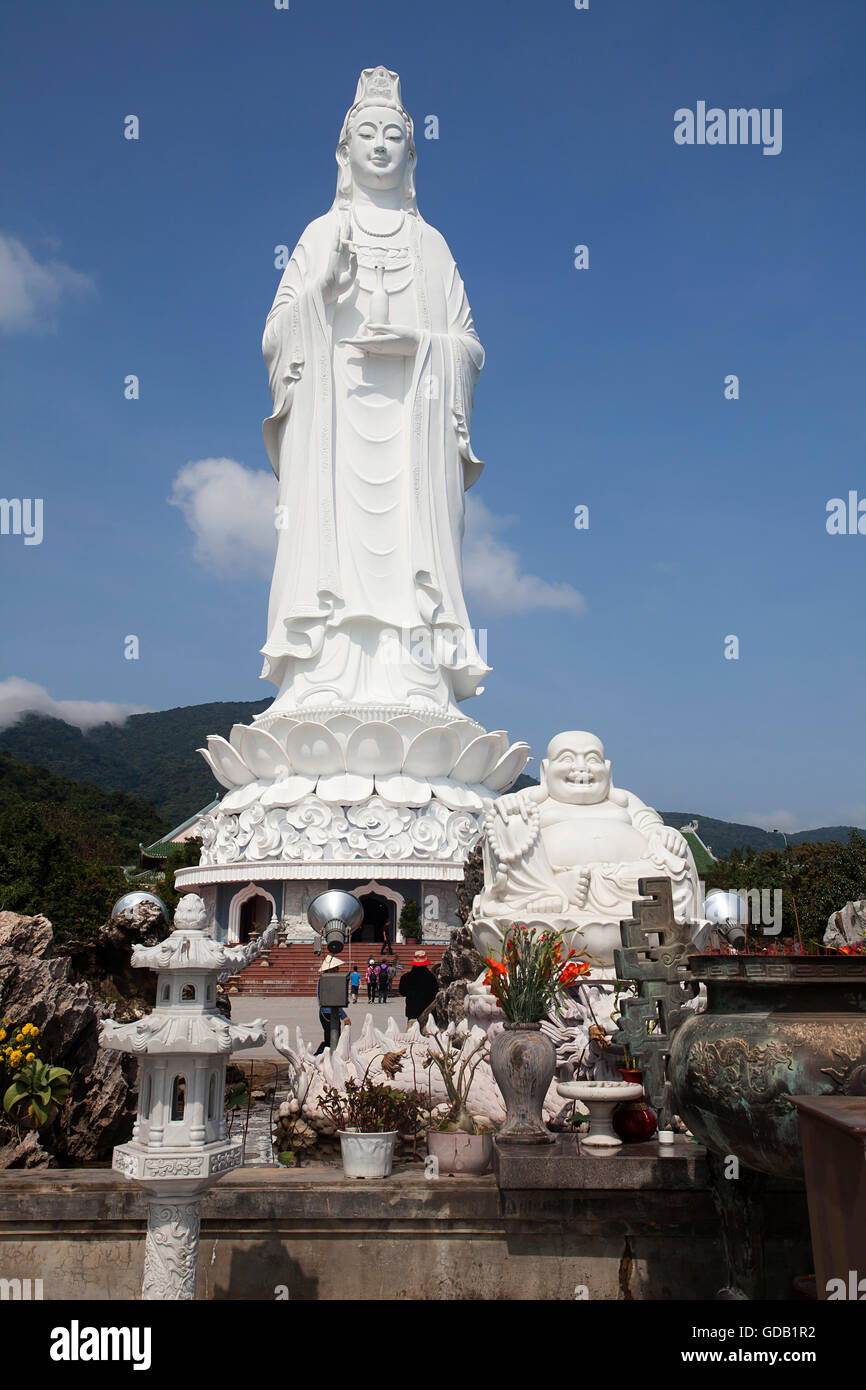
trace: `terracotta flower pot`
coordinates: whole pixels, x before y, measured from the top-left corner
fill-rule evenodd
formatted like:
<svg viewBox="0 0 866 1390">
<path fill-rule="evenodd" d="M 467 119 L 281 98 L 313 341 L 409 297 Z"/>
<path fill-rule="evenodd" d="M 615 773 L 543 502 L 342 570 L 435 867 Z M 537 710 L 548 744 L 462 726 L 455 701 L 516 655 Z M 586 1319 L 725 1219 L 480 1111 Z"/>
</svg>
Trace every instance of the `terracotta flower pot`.
<svg viewBox="0 0 866 1390">
<path fill-rule="evenodd" d="M 499 1143 L 553 1143 L 555 1137 L 547 1128 L 542 1119 L 542 1107 L 555 1072 L 556 1054 L 553 1042 L 542 1032 L 538 1023 L 524 1024 L 506 1023 L 490 1045 L 490 1066 L 506 1105 L 506 1121 L 496 1136 Z"/>
<path fill-rule="evenodd" d="M 427 1152 L 438 1159 L 440 1175 L 481 1174 L 489 1170 L 492 1157 L 493 1134 L 470 1134 L 462 1132 L 431 1131 L 427 1134 Z"/>
</svg>

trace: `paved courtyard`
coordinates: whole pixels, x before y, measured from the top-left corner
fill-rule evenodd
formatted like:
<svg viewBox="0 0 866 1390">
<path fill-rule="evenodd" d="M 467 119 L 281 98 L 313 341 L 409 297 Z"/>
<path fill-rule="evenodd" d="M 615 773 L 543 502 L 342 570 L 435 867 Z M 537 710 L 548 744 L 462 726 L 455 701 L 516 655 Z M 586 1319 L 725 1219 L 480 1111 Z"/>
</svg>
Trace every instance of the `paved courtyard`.
<svg viewBox="0 0 866 1390">
<path fill-rule="evenodd" d="M 268 1023 L 268 1041 L 264 1047 L 237 1054 L 238 1061 L 269 1058 L 279 1060 L 280 1056 L 272 1044 L 273 1029 L 276 1024 L 288 1024 L 291 1042 L 294 1043 L 296 1027 L 300 1026 L 305 1040 L 317 1047 L 322 1038 L 317 1001 L 312 997 L 239 996 L 231 996 L 232 1018 L 235 1022 L 248 1022 L 257 1018 L 265 1018 Z M 363 1028 L 367 1013 L 372 1014 L 375 1026 L 384 1029 L 392 1015 L 400 1028 L 405 1027 L 405 1002 L 400 996 L 392 996 L 387 1004 L 368 1004 L 365 990 L 360 993 L 357 1005 L 350 1004 L 347 1011 L 351 1027 L 357 1036 Z"/>
</svg>

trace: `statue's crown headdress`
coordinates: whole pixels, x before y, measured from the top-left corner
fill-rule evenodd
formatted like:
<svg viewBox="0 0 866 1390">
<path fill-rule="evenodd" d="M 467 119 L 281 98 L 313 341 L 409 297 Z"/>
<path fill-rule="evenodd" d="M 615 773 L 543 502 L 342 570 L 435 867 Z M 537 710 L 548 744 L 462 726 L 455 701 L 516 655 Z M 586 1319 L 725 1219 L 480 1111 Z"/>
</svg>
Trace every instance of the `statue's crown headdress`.
<svg viewBox="0 0 866 1390">
<path fill-rule="evenodd" d="M 417 156 L 414 140 L 414 129 L 412 120 L 402 103 L 400 80 L 399 75 L 382 66 L 363 70 L 358 81 L 354 103 L 347 113 L 343 123 L 337 149 L 337 159 L 340 170 L 338 177 L 335 206 L 345 208 L 351 200 L 351 181 L 346 152 L 352 119 L 362 108 L 372 106 L 389 107 L 399 112 L 405 122 L 408 139 L 409 163 L 406 179 L 404 208 L 417 215 L 417 206 L 415 197 L 414 168 Z"/>
<path fill-rule="evenodd" d="M 358 81 L 353 110 L 357 110 L 360 106 L 376 105 L 391 106 L 403 111 L 399 75 L 382 66 L 363 70 Z"/>
</svg>

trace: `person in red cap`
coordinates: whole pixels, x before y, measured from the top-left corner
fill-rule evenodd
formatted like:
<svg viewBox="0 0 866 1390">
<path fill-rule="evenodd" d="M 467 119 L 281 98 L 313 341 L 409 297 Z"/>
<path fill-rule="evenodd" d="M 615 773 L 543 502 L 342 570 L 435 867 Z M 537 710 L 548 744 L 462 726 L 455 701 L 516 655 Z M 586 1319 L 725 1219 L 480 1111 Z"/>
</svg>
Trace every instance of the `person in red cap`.
<svg viewBox="0 0 866 1390">
<path fill-rule="evenodd" d="M 406 1020 L 410 1021 L 419 1017 L 436 996 L 438 989 L 438 982 L 430 967 L 430 963 L 425 951 L 419 949 L 415 951 L 410 969 L 404 973 L 399 983 L 399 993 L 406 999 Z"/>
</svg>

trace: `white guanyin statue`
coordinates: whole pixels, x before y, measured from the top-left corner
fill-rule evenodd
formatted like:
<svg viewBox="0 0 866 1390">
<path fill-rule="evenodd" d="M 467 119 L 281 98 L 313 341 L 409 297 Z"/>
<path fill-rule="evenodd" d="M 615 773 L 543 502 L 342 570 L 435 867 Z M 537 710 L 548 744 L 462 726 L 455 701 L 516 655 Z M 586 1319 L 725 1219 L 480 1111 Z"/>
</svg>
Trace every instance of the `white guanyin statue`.
<svg viewBox="0 0 866 1390">
<path fill-rule="evenodd" d="M 397 74 L 379 66 L 363 71 L 337 143 L 338 187 L 332 207 L 304 229 L 280 281 L 262 339 L 274 408 L 263 428 L 265 447 L 278 480 L 277 549 L 271 587 L 262 675 L 277 686 L 276 700 L 248 726 L 235 725 L 228 739 L 212 734 L 202 752 L 227 794 L 202 824 L 203 868 L 231 867 L 243 861 L 340 865 L 389 861 L 421 870 L 434 863 L 451 879 L 480 834 L 483 810 L 521 774 L 529 749 L 500 730 L 488 732 L 458 706 L 479 692 L 488 669 L 478 650 L 463 595 L 462 556 L 466 492 L 483 469 L 469 444 L 473 394 L 484 358 L 459 272 L 443 236 L 420 216 L 415 197 L 416 149 Z"/>
<path fill-rule="evenodd" d="M 338 181 L 333 207 L 305 228 L 282 278 L 265 329 L 263 347 L 275 410 L 264 426 L 265 447 L 279 482 L 279 503 L 289 523 L 280 530 L 271 591 L 263 673 L 280 691 L 272 712 L 311 705 L 392 704 L 457 713 L 457 702 L 475 694 L 488 669 L 477 651 L 463 596 L 461 555 L 465 493 L 484 466 L 472 453 L 469 436 L 474 387 L 485 359 L 460 275 L 443 236 L 419 215 L 415 193 L 416 152 L 411 119 L 402 105 L 398 76 L 381 67 L 363 72 L 337 144 Z"/>
<path fill-rule="evenodd" d="M 498 955 L 503 935 L 513 922 L 544 925 L 567 932 L 570 944 L 610 969 L 615 948 L 620 945 L 619 922 L 632 916 L 632 904 L 639 896 L 638 879 L 663 875 L 671 880 L 677 920 L 696 920 L 700 915 L 698 876 L 689 846 L 679 831 L 665 825 L 658 813 L 633 794 L 614 787 L 601 740 L 589 732 L 562 732 L 551 741 L 541 768 L 541 784 L 498 798 L 486 813 L 484 840 L 484 888 L 474 901 L 471 921 L 474 940 L 484 955 Z"/>
</svg>

